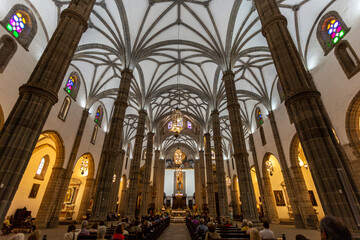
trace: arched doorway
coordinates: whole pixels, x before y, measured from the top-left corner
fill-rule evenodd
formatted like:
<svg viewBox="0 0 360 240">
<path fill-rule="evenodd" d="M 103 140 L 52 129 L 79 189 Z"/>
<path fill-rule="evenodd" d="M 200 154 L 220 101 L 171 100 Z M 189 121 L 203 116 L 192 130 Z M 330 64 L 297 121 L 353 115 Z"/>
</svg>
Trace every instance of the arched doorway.
<svg viewBox="0 0 360 240">
<path fill-rule="evenodd" d="M 352 100 L 347 110 L 346 116 L 345 127 L 347 136 L 349 141 L 349 146 L 345 145 L 344 148 L 348 155 L 350 160 L 351 167 L 353 170 L 353 172 L 360 172 L 360 90 Z M 357 174 L 354 176 L 357 182 L 360 187 L 360 175 Z"/>
<path fill-rule="evenodd" d="M 68 188 L 66 193 L 65 198 L 60 214 L 59 221 L 67 221 L 71 222 L 76 220 L 80 223 L 85 214 L 86 215 L 89 210 L 89 206 L 94 179 L 94 161 L 92 155 L 89 153 L 84 153 L 78 160 L 75 165 Z"/>
<path fill-rule="evenodd" d="M 281 220 L 287 222 L 291 219 L 293 219 L 293 215 L 291 207 L 290 208 L 289 200 L 281 168 L 279 163 L 277 159 L 274 155 L 270 153 L 266 153 L 263 160 L 262 167 L 263 174 L 264 192 L 264 196 L 268 211 L 270 221 L 274 222 L 278 222 Z"/>
<path fill-rule="evenodd" d="M 53 168 L 59 168 L 63 166 L 64 158 L 64 148 L 63 142 L 59 134 L 54 131 L 45 131 L 40 135 L 31 157 L 26 168 L 23 176 L 13 200 L 8 211 L 7 215 L 14 215 L 17 209 L 26 207 L 28 211 L 31 211 L 31 215 L 34 217 L 38 215 L 39 209 L 46 192 L 48 184 L 51 180 Z"/>
<path fill-rule="evenodd" d="M 290 149 L 290 154 L 291 168 L 293 172 L 294 176 L 294 184 L 297 184 L 299 191 L 304 192 L 308 192 L 310 196 L 298 196 L 299 207 L 303 209 L 307 206 L 312 206 L 313 210 L 316 214 L 318 221 L 325 216 L 313 179 L 303 150 L 299 139 L 297 133 L 293 138 L 291 142 Z M 303 204 L 308 200 L 309 204 Z"/>
<path fill-rule="evenodd" d="M 255 166 L 254 166 L 249 169 L 252 171 L 250 171 L 255 195 L 257 208 L 259 216 L 263 216 L 262 201 L 260 195 L 259 185 L 258 180 L 256 174 Z"/>
</svg>

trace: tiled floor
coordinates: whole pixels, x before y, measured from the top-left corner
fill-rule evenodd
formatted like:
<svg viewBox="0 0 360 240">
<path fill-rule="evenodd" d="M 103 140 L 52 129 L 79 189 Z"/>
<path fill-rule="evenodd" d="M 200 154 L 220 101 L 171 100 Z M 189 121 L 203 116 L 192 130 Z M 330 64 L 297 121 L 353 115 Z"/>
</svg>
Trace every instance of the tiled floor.
<svg viewBox="0 0 360 240">
<path fill-rule="evenodd" d="M 159 239 L 160 240 L 169 240 L 174 239 L 187 240 L 191 240 L 191 238 L 185 223 L 171 223 L 169 227 L 163 232 Z"/>
</svg>

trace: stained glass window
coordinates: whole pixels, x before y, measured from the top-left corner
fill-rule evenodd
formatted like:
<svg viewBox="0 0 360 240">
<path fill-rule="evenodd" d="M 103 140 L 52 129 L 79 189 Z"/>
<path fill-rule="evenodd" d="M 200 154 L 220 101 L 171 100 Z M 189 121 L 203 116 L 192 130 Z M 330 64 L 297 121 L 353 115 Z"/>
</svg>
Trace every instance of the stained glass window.
<svg viewBox="0 0 360 240">
<path fill-rule="evenodd" d="M 255 118 L 256 116 L 257 127 L 260 127 L 263 123 L 263 117 L 259 107 L 256 108 Z"/>
<path fill-rule="evenodd" d="M 215 151 L 213 150 L 211 150 L 211 159 L 214 160 L 215 158 Z"/>
<path fill-rule="evenodd" d="M 6 27 L 8 31 L 12 33 L 16 38 L 18 38 L 20 33 L 24 30 L 25 27 L 27 22 L 24 15 L 22 13 L 18 12 L 17 13 L 13 15 Z"/>
<path fill-rule="evenodd" d="M 66 83 L 65 90 L 73 99 L 77 99 L 76 98 L 79 88 L 79 78 L 77 73 L 71 73 Z"/>
<path fill-rule="evenodd" d="M 28 48 L 36 34 L 37 30 L 37 25 L 36 20 L 32 12 L 29 8 L 24 5 L 20 4 L 14 4 L 13 6 L 3 19 L 0 22 L 0 23 L 11 35 L 25 50 L 29 50 Z"/>
<path fill-rule="evenodd" d="M 330 36 L 331 37 L 334 44 L 336 44 L 345 34 L 345 33 L 341 25 L 338 20 L 334 19 L 332 19 L 327 25 L 327 31 Z"/>
<path fill-rule="evenodd" d="M 192 129 L 192 124 L 189 120 L 187 123 L 187 125 L 188 129 Z"/>
<path fill-rule="evenodd" d="M 172 122 L 171 120 L 168 124 L 168 129 L 171 129 L 172 127 Z"/>
<path fill-rule="evenodd" d="M 37 175 L 41 175 L 43 168 L 45 164 L 45 157 L 43 157 L 40 162 L 39 166 L 36 173 Z"/>
<path fill-rule="evenodd" d="M 345 36 L 349 31 L 350 30 L 346 25 L 339 14 L 335 11 L 331 11 L 327 13 L 326 13 L 319 22 L 317 36 L 319 42 L 325 53 L 325 55 L 329 53 Z"/>
<path fill-rule="evenodd" d="M 99 105 L 96 112 L 94 122 L 95 120 L 95 123 L 99 125 L 101 128 L 101 124 L 103 116 L 103 109 L 101 105 Z"/>
</svg>

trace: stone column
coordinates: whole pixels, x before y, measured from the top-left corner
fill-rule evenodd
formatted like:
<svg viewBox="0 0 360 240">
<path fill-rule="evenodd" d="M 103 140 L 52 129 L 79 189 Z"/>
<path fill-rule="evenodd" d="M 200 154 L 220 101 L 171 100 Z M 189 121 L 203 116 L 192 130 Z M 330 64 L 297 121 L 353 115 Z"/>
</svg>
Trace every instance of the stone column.
<svg viewBox="0 0 360 240">
<path fill-rule="evenodd" d="M 284 180 L 285 186 L 287 186 L 287 190 L 289 198 L 289 201 L 293 211 L 295 222 L 295 226 L 299 228 L 304 227 L 312 228 L 316 228 L 318 222 L 315 214 L 312 207 L 311 201 L 305 184 L 305 188 L 298 188 L 291 177 L 287 162 L 285 156 L 280 136 L 276 122 L 275 117 L 271 110 L 268 115 L 270 122 L 274 138 L 275 143 L 277 150 Z M 303 201 L 298 201 L 301 199 Z M 299 195 L 301 198 L 299 199 Z"/>
<path fill-rule="evenodd" d="M 136 203 L 138 191 L 138 184 L 140 169 L 140 165 L 142 150 L 145 128 L 145 123 L 147 115 L 146 110 L 140 110 L 139 115 L 137 127 L 137 132 L 136 132 L 133 158 L 131 162 L 130 172 L 129 175 L 130 183 L 127 201 L 126 215 L 131 217 L 135 217 Z"/>
<path fill-rule="evenodd" d="M 88 109 L 84 109 L 79 125 L 77 133 L 74 141 L 69 160 L 68 165 L 63 175 L 57 175 L 60 179 L 48 183 L 47 187 L 36 217 L 36 226 L 40 229 L 49 227 L 50 228 L 54 228 L 58 227 L 59 221 L 59 217 L 68 187 L 70 183 L 71 177 L 76 163 L 76 159 L 83 134 L 86 124 L 87 119 L 89 115 Z M 50 210 L 49 206 L 53 206 Z"/>
<path fill-rule="evenodd" d="M 83 33 L 87 28 L 87 22 L 95 2 L 95 0 L 81 1 L 74 0 L 70 2 L 69 7 L 62 12 L 60 17 L 60 21 L 54 33 L 30 77 L 27 83 L 20 87 L 20 95 L 17 101 L 5 123 L 0 133 L 0 221 L 2 222 L 14 196 L 41 132 L 53 105 L 58 101 L 57 94 L 61 86 L 69 65 Z"/>
<path fill-rule="evenodd" d="M 158 203 L 161 209 L 164 204 L 164 186 L 165 168 L 165 161 L 164 159 L 160 159 L 159 172 L 160 170 L 159 179 L 159 190 L 158 199 Z"/>
<path fill-rule="evenodd" d="M 338 143 L 332 129 L 332 125 L 321 99 L 320 94 L 316 88 L 310 75 L 307 71 L 292 39 L 287 27 L 287 20 L 280 12 L 276 0 L 254 0 L 262 25 L 262 31 L 267 40 L 274 62 L 280 80 L 286 95 L 285 103 L 290 119 L 294 123 L 313 177 L 318 190 L 319 196 L 326 215 L 333 215 L 340 218 L 353 230 L 357 229 L 360 225 L 359 200 L 359 190 L 356 185 L 352 172 L 347 165 L 348 160 L 344 153 L 342 148 Z"/>
<path fill-rule="evenodd" d="M 257 181 L 258 179 L 258 184 L 263 211 L 264 215 L 264 219 L 265 219 L 268 221 L 273 222 L 274 219 L 271 219 L 268 217 L 269 215 L 267 211 L 267 204 L 264 194 L 263 182 L 261 177 L 259 164 L 258 162 L 256 150 L 254 142 L 253 135 L 251 134 L 249 134 L 249 142 L 250 150 L 252 154 L 253 159 L 256 173 Z M 275 222 L 279 222 L 277 218 L 277 221 L 275 218 Z"/>
<path fill-rule="evenodd" d="M 159 193 L 160 187 L 160 175 L 159 177 L 160 171 L 160 150 L 156 149 L 155 152 L 154 166 L 153 179 L 153 186 L 155 189 L 156 194 L 154 198 L 152 200 L 155 206 L 155 210 L 159 209 L 160 208 L 161 210 L 162 205 L 160 206 L 158 199 L 160 192 Z"/>
<path fill-rule="evenodd" d="M 279 220 L 277 211 L 276 206 L 275 199 L 272 188 L 270 180 L 270 178 L 267 172 L 266 171 L 263 175 L 264 193 L 264 200 L 266 203 L 268 218 L 272 223 L 277 223 L 281 222 Z"/>
<path fill-rule="evenodd" d="M 92 212 L 92 216 L 93 220 L 105 220 L 110 197 L 110 191 L 112 183 L 115 166 L 120 163 L 119 157 L 121 154 L 122 149 L 121 142 L 123 130 L 123 123 L 124 121 L 131 81 L 133 76 L 132 71 L 128 69 L 123 69 L 121 77 L 120 86 L 118 92 L 117 98 L 114 104 L 114 109 L 108 134 L 106 134 L 102 151 L 98 172 L 97 183 L 94 200 L 94 206 Z"/>
<path fill-rule="evenodd" d="M 229 217 L 228 206 L 228 202 L 226 188 L 227 190 L 226 184 L 226 180 L 224 163 L 222 145 L 222 139 L 220 125 L 219 114 L 218 110 L 213 110 L 211 116 L 212 116 L 213 134 L 214 146 L 216 165 L 216 173 L 218 190 L 219 206 L 220 217 Z"/>
<path fill-rule="evenodd" d="M 153 151 L 154 133 L 152 132 L 148 132 L 147 137 L 146 160 L 145 158 L 145 170 L 144 175 L 142 192 L 141 207 L 140 215 L 143 216 L 147 215 L 147 213 L 149 206 L 151 198 L 150 186 L 150 182 L 151 168 L 153 156 Z"/>
<path fill-rule="evenodd" d="M 204 160 L 204 152 L 205 151 L 201 150 L 199 152 L 199 162 L 200 174 L 201 190 L 202 204 L 200 207 L 198 204 L 198 208 L 204 209 L 204 205 L 206 205 L 206 172 Z"/>
<path fill-rule="evenodd" d="M 125 182 L 125 186 L 123 190 L 122 189 L 122 193 L 120 203 L 120 208 L 119 213 L 122 218 L 123 216 L 124 218 L 126 209 L 127 205 L 126 203 L 128 192 L 128 187 L 127 189 L 126 184 Z"/>
<path fill-rule="evenodd" d="M 258 221 L 258 214 L 256 205 L 256 201 L 252 182 L 248 157 L 243 130 L 243 125 L 241 120 L 240 107 L 237 97 L 233 71 L 224 72 L 223 79 L 225 86 L 227 101 L 227 107 L 229 114 L 231 129 L 232 140 L 234 149 L 234 156 L 236 164 L 237 173 L 239 181 L 240 195 L 242 207 L 242 211 L 244 218 L 253 221 Z"/>
<path fill-rule="evenodd" d="M 87 210 L 89 206 L 93 192 L 95 179 L 91 178 L 89 178 L 86 180 L 85 187 L 80 205 L 79 211 L 76 220 L 77 223 L 81 223 L 83 219 L 82 217 L 87 214 Z"/>
<path fill-rule="evenodd" d="M 200 178 L 201 178 L 200 167 L 199 160 L 196 160 L 195 163 L 194 171 L 195 175 L 195 202 L 197 207 L 200 208 L 201 208 L 202 204 L 202 186 Z"/>
<path fill-rule="evenodd" d="M 115 165 L 114 174 L 116 175 L 116 179 L 115 182 L 112 183 L 110 191 L 110 196 L 108 208 L 107 212 L 110 212 L 115 213 L 116 211 L 116 207 L 117 201 L 119 194 L 120 186 L 121 182 L 123 165 L 125 156 L 125 151 L 122 149 L 120 150 L 119 163 Z"/>
<path fill-rule="evenodd" d="M 205 139 L 205 154 L 206 166 L 207 186 L 207 193 L 208 201 L 209 215 L 212 217 L 216 217 L 216 211 L 215 192 L 213 180 L 212 160 L 211 157 L 211 138 L 210 133 L 206 133 L 205 135 L 204 133 Z"/>
</svg>

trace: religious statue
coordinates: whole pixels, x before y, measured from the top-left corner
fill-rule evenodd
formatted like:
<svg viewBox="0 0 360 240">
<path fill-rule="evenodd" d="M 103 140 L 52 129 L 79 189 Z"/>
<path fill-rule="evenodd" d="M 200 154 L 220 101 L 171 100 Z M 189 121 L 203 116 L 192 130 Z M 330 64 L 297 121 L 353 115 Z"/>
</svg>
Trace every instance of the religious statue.
<svg viewBox="0 0 360 240">
<path fill-rule="evenodd" d="M 183 190 L 183 175 L 181 171 L 178 175 L 177 173 L 176 188 L 178 190 Z"/>
</svg>

